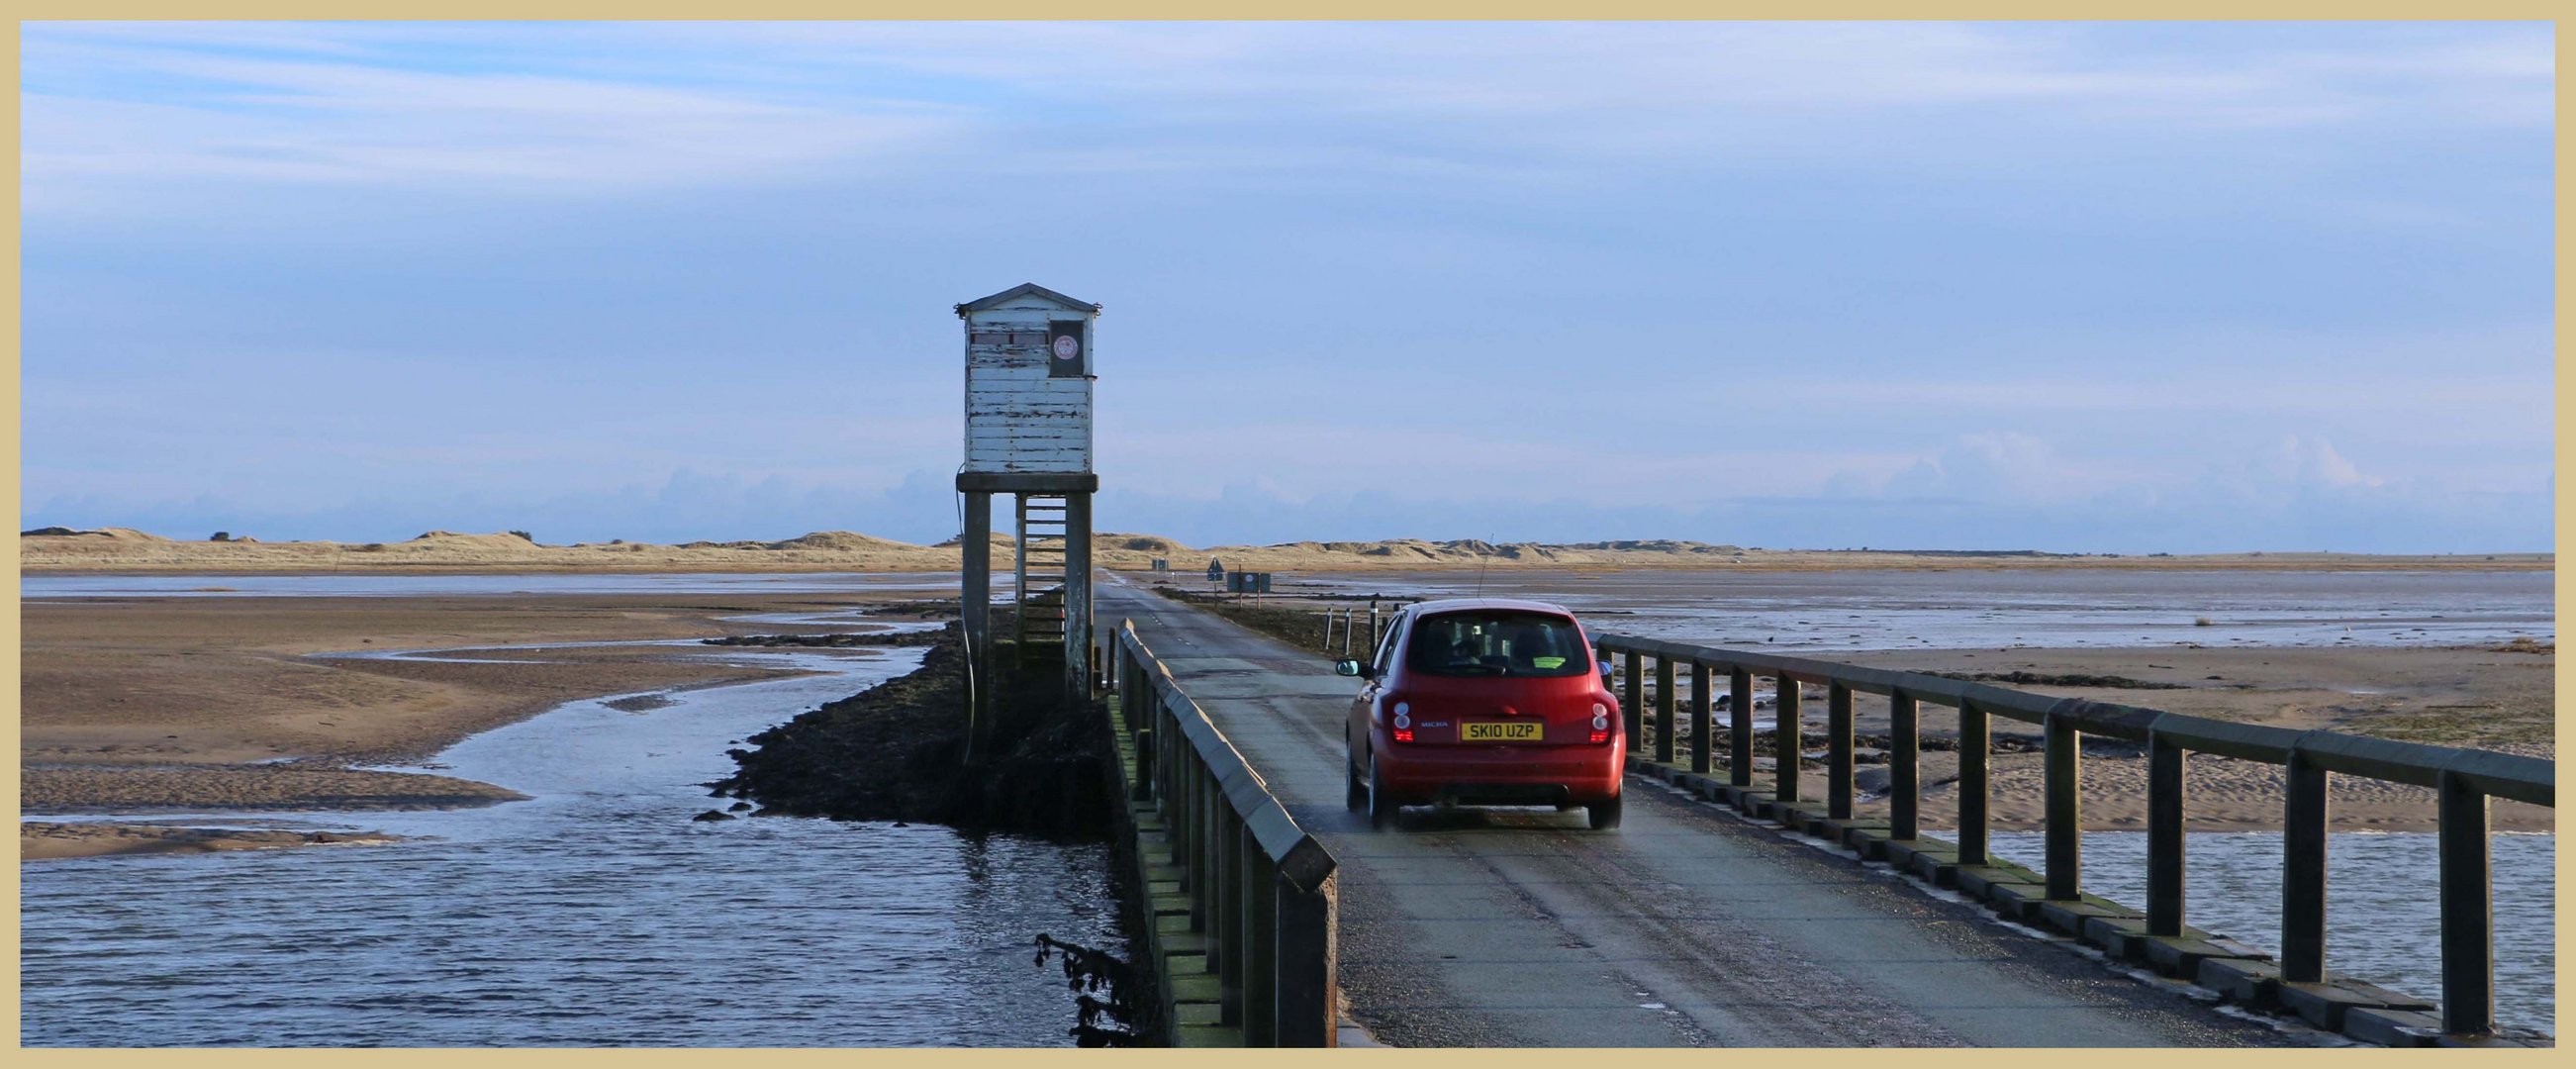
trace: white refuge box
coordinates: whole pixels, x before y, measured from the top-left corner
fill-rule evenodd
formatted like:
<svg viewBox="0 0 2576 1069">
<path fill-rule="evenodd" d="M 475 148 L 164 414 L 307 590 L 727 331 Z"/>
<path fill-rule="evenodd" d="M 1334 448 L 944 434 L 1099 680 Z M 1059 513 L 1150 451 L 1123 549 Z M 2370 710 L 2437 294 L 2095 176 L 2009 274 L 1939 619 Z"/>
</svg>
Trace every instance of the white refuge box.
<svg viewBox="0 0 2576 1069">
<path fill-rule="evenodd" d="M 1093 416 L 1092 329 L 1101 307 L 1032 284 L 1025 284 L 954 307 L 966 330 L 966 440 L 964 473 L 1088 474 L 1092 472 Z"/>
<path fill-rule="evenodd" d="M 1089 702 L 1100 650 L 1092 645 L 1091 499 L 1099 484 L 1093 469 L 1093 326 L 1101 307 L 1031 284 L 953 306 L 966 331 L 965 461 L 956 478 L 963 519 L 960 535 L 961 619 L 969 654 L 964 660 L 969 700 L 968 764 L 979 764 L 996 744 L 995 669 L 991 614 L 993 495 L 1014 496 L 1014 647 L 1022 669 L 1043 658 L 1037 651 L 1061 647 L 1066 702 Z"/>
</svg>

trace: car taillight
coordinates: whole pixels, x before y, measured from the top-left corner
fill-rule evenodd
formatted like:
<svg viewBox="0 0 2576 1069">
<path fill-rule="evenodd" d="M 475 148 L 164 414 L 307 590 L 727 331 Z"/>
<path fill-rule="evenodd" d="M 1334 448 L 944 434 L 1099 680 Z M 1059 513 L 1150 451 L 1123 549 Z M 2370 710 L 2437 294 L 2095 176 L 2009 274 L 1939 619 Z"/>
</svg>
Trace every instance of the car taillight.
<svg viewBox="0 0 2576 1069">
<path fill-rule="evenodd" d="M 1411 743 L 1415 741 L 1415 733 L 1410 729 L 1394 729 L 1392 733 L 1393 741 L 1401 743 Z"/>
<path fill-rule="evenodd" d="M 1409 715 L 1409 703 L 1399 701 L 1393 706 L 1392 736 L 1395 742 L 1410 743 L 1415 742 L 1415 735 Z"/>
<path fill-rule="evenodd" d="M 1609 711 L 1606 705 L 1596 702 L 1592 707 L 1591 730 L 1589 736 L 1589 743 L 1598 744 L 1608 741 L 1610 729 Z"/>
</svg>

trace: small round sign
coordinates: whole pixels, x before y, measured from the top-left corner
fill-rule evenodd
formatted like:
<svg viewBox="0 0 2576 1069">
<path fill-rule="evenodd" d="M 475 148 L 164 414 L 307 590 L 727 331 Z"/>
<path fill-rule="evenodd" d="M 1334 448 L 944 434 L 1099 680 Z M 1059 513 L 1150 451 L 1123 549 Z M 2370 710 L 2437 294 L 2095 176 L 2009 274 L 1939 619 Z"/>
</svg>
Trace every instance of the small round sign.
<svg viewBox="0 0 2576 1069">
<path fill-rule="evenodd" d="M 1070 334 L 1057 336 L 1052 343 L 1052 353 L 1055 358 L 1061 360 L 1073 360 L 1079 356 L 1080 342 L 1078 337 Z"/>
</svg>

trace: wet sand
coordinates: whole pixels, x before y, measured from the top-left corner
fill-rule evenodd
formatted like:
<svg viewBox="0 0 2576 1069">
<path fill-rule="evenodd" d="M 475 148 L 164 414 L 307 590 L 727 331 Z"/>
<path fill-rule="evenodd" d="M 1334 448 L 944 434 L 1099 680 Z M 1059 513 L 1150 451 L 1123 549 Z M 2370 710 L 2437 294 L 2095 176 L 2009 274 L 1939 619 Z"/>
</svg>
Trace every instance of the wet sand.
<svg viewBox="0 0 2576 1069">
<path fill-rule="evenodd" d="M 2178 685 L 2183 689 L 2072 688 L 2031 685 L 2020 689 L 2129 704 L 2206 717 L 2306 730 L 2323 729 L 2405 741 L 2554 758 L 2554 652 L 2527 652 L 2501 646 L 2394 649 L 2333 648 L 1955 651 L 1856 656 L 1864 664 L 1955 672 L 2027 671 L 2046 674 L 2093 673 Z M 2277 830 L 2282 822 L 2283 774 L 2279 766 L 2199 754 L 2187 761 L 2186 812 L 2193 830 Z M 2432 790 L 2339 774 L 2328 781 L 2332 826 L 2349 831 L 2433 831 L 2439 826 Z M 2092 829 L 2137 830 L 2146 827 L 2146 761 L 2142 755 L 2086 755 L 2083 824 Z M 1999 754 L 1992 767 L 1991 804 L 1999 827 L 2037 829 L 2041 820 L 2041 757 L 2038 753 Z M 2507 831 L 2553 831 L 2553 809 L 2500 800 L 2493 805 L 2494 826 Z M 1951 783 L 1926 791 L 1924 812 L 1955 813 L 1957 789 Z M 1955 774 L 1955 756 L 1941 753 L 1924 768 L 1926 785 Z"/>
<path fill-rule="evenodd" d="M 21 808 L 26 814 L 281 809 L 365 810 L 489 804 L 521 797 L 501 787 L 437 775 L 373 771 L 354 766 L 419 761 L 468 736 L 577 699 L 621 693 L 710 686 L 788 673 L 687 657 L 706 652 L 695 645 L 476 651 L 479 647 L 671 639 L 844 630 L 727 620 L 741 615 L 839 610 L 865 598 L 844 594 L 764 597 L 640 595 L 338 598 L 128 598 L 22 602 Z M 413 660 L 352 659 L 313 655 L 369 650 L 457 650 Z M 87 848 L 54 835 L 47 851 Z"/>
<path fill-rule="evenodd" d="M 23 822 L 21 860 L 41 860 L 112 855 L 208 852 L 327 845 L 372 845 L 400 841 L 395 837 L 376 832 L 345 833 L 324 831 L 248 830 L 113 824 L 78 824 Z"/>
</svg>

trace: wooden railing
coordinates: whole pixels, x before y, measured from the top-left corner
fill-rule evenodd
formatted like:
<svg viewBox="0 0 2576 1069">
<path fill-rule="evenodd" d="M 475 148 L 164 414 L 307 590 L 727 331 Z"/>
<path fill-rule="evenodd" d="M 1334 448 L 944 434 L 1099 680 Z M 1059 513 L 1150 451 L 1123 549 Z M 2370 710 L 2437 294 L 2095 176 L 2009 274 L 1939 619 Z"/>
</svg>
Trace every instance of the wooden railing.
<svg viewBox="0 0 2576 1069">
<path fill-rule="evenodd" d="M 1692 722 L 1690 768 L 1704 775 L 1712 767 L 1713 675 L 1726 674 L 1730 695 L 1729 784 L 1754 787 L 1754 679 L 1776 680 L 1774 796 L 1797 800 L 1801 747 L 1801 683 L 1827 687 L 1826 807 L 1830 819 L 1850 820 L 1854 797 L 1854 694 L 1884 695 L 1891 704 L 1889 839 L 1910 842 L 1920 834 L 1920 707 L 1925 702 L 1959 711 L 1956 855 L 1961 866 L 1988 865 L 1990 717 L 2038 725 L 2043 734 L 2045 896 L 2067 902 L 2081 897 L 2081 737 L 2090 734 L 2145 744 L 2149 758 L 2147 936 L 2179 939 L 2185 934 L 2185 770 L 2188 753 L 2204 753 L 2283 766 L 2285 781 L 2280 981 L 2312 984 L 2324 978 L 2329 774 L 2342 774 L 2431 788 L 2437 797 L 2442 1027 L 2449 1035 L 2480 1036 L 2494 1031 L 2494 974 L 2489 833 L 2491 798 L 2554 807 L 2554 761 L 2507 754 L 2230 722 L 2132 706 L 2049 696 L 1937 676 L 1606 634 L 1595 638 L 1602 659 L 1624 658 L 1623 715 L 1632 740 L 1645 724 L 1644 659 L 1654 662 L 1655 760 L 1676 761 L 1677 671 L 1687 666 Z"/>
<path fill-rule="evenodd" d="M 1136 788 L 1155 804 L 1164 821 L 1181 888 L 1188 896 L 1187 931 L 1204 938 L 1206 970 L 1218 980 L 1219 1025 L 1240 1029 L 1246 1047 L 1321 1047 L 1334 1045 L 1336 1030 L 1337 938 L 1336 861 L 1324 847 L 1301 829 L 1264 782 L 1140 638 L 1131 622 L 1123 622 L 1115 637 L 1109 668 L 1125 723 L 1135 732 L 1139 767 Z"/>
</svg>

